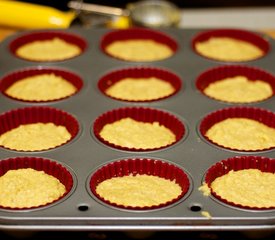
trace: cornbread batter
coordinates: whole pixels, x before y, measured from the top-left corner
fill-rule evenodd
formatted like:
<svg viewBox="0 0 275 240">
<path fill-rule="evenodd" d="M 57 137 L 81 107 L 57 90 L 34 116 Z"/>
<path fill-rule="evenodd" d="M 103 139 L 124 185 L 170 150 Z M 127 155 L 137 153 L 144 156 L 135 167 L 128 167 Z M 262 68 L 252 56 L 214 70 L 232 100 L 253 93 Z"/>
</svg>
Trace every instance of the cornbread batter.
<svg viewBox="0 0 275 240">
<path fill-rule="evenodd" d="M 235 204 L 239 204 L 243 206 L 263 208 L 275 207 L 275 189 L 274 185 L 275 181 L 275 174 L 268 172 L 263 172 L 257 169 L 246 169 L 242 170 L 236 171 L 231 170 L 229 173 L 217 178 L 211 183 L 211 190 L 224 199 L 231 202 Z"/>
<path fill-rule="evenodd" d="M 35 207 L 53 202 L 63 196 L 66 191 L 65 186 L 56 178 L 52 176 L 47 174 L 43 171 L 38 171 L 31 168 L 24 169 L 10 170 L 0 177 L 0 205 L 4 207 L 17 208 L 26 208 Z"/>
<path fill-rule="evenodd" d="M 137 175 L 133 176 L 129 175 L 131 176 L 115 177 L 111 178 L 104 181 L 99 184 L 96 188 L 96 192 L 103 198 L 113 203 L 125 206 L 138 207 L 147 207 L 156 206 L 167 202 L 172 200 L 176 198 L 181 194 L 182 190 L 180 186 L 174 181 L 171 181 L 157 176 L 145 175 Z"/>
<path fill-rule="evenodd" d="M 123 100 L 134 101 L 141 101 L 158 99 L 167 96 L 171 95 L 175 90 L 173 86 L 169 82 L 159 79 L 155 77 L 151 77 L 149 78 L 125 78 L 119 81 L 112 85 L 106 90 L 106 94 L 112 97 L 118 98 Z"/>
<path fill-rule="evenodd" d="M 155 61 L 165 59 L 173 55 L 173 51 L 166 45 L 152 40 L 140 39 L 132 39 L 134 40 L 115 41 L 107 46 L 106 48 L 106 52 L 111 55 L 125 60 L 132 61 Z"/>
<path fill-rule="evenodd" d="M 119 146 L 131 148 L 146 149 L 158 148 L 169 145 L 176 141 L 175 134 L 169 129 L 164 126 L 159 124 L 159 122 L 148 123 L 144 122 L 140 122 L 130 118 L 124 118 L 113 123 L 107 124 L 101 129 L 100 135 L 104 140 Z"/>
<path fill-rule="evenodd" d="M 210 84 L 204 89 L 204 93 L 209 96 L 216 99 L 223 101 L 235 103 L 248 103 L 253 102 L 260 101 L 272 96 L 273 92 L 272 88 L 269 83 L 261 80 L 251 81 L 247 77 L 243 76 L 234 76 L 236 77 L 222 79 L 217 81 Z"/>
<path fill-rule="evenodd" d="M 206 57 L 222 61 L 247 61 L 259 58 L 259 57 L 263 56 L 264 52 L 256 46 L 248 42 L 228 37 L 212 37 L 208 40 L 203 42 L 199 42 L 195 44 L 195 48 L 197 52 Z"/>
<path fill-rule="evenodd" d="M 81 53 L 81 49 L 77 45 L 69 43 L 57 37 L 54 38 L 50 40 L 39 40 L 35 41 L 25 44 L 17 49 L 16 54 L 20 57 L 30 60 L 39 61 L 50 61 L 63 60 L 74 57 L 80 54 Z"/>
<path fill-rule="evenodd" d="M 61 77 L 52 73 L 50 74 L 42 74 L 24 78 L 16 82 L 9 87 L 5 92 L 9 96 L 23 100 L 30 101 L 47 101 L 59 99 L 69 96 L 73 94 L 77 91 L 76 87 L 68 81 Z"/>
<path fill-rule="evenodd" d="M 244 118 L 229 118 L 215 124 L 206 132 L 206 136 L 214 142 L 222 146 L 234 149 L 243 150 L 258 150 L 267 149 L 275 146 L 275 129 L 268 126 L 255 120 Z"/>
<path fill-rule="evenodd" d="M 203 185 L 202 185 L 197 189 L 202 192 L 204 196 L 210 196 L 211 192 L 211 190 L 205 182 L 204 181 Z"/>
<path fill-rule="evenodd" d="M 35 151 L 44 150 L 56 147 L 66 142 L 71 139 L 71 135 L 64 126 L 58 126 L 52 123 L 34 123 L 30 124 L 25 124 L 4 133 L 0 137 L 0 145 L 8 148 L 20 151 Z"/>
<path fill-rule="evenodd" d="M 212 218 L 211 214 L 207 211 L 201 211 L 201 215 L 209 219 L 211 219 Z"/>
</svg>

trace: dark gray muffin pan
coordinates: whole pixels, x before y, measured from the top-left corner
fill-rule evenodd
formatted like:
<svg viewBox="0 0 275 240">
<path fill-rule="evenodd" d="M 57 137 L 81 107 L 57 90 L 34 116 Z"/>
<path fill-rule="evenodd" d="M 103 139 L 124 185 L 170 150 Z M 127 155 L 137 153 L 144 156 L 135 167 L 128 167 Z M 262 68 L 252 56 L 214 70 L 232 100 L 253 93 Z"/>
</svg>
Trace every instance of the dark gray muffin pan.
<svg viewBox="0 0 275 240">
<path fill-rule="evenodd" d="M 209 143 L 202 137 L 199 131 L 200 121 L 208 114 L 216 110 L 236 106 L 243 106 L 261 108 L 275 112 L 275 101 L 274 96 L 262 102 L 246 104 L 232 104 L 214 100 L 203 95 L 196 87 L 195 81 L 202 72 L 214 67 L 233 64 L 257 67 L 275 75 L 275 40 L 259 33 L 269 44 L 270 48 L 265 56 L 257 60 L 239 63 L 226 63 L 204 58 L 193 51 L 192 40 L 196 35 L 207 29 L 159 29 L 158 31 L 168 35 L 177 42 L 178 48 L 174 55 L 168 59 L 154 62 L 129 62 L 113 58 L 104 53 L 100 47 L 101 40 L 104 35 L 113 30 L 107 29 L 90 29 L 72 28 L 67 30 L 53 30 L 77 35 L 85 40 L 87 45 L 81 55 L 67 60 L 55 62 L 33 62 L 21 59 L 13 55 L 9 47 L 12 41 L 29 32 L 21 32 L 7 38 L 0 44 L 0 78 L 18 70 L 43 67 L 56 68 L 72 72 L 82 79 L 83 85 L 79 92 L 71 97 L 56 101 L 38 103 L 24 102 L 9 98 L 3 94 L 0 95 L 0 114 L 17 108 L 41 106 L 60 109 L 74 116 L 79 123 L 80 129 L 75 138 L 67 144 L 47 151 L 31 152 L 19 152 L 0 148 L 0 160 L 16 157 L 40 157 L 50 159 L 64 165 L 72 172 L 74 183 L 72 190 L 65 198 L 51 205 L 27 210 L 14 210 L 0 209 L 0 229 L 47 230 L 244 230 L 275 229 L 275 210 L 252 210 L 235 207 L 223 203 L 211 196 L 206 198 L 198 189 L 204 180 L 205 173 L 212 165 L 224 159 L 236 156 L 261 156 L 275 159 L 275 150 L 271 149 L 266 151 L 246 152 L 224 149 Z M 92 174 L 101 166 L 113 161 L 134 158 L 146 158 L 167 161 L 183 169 L 190 179 L 190 188 L 185 196 L 181 200 L 162 208 L 136 211 L 114 207 L 100 201 L 89 191 L 89 180 Z M 123 107 L 147 107 L 167 112 L 177 117 L 184 125 L 186 130 L 182 139 L 172 146 L 154 151 L 129 151 L 108 146 L 97 139 L 93 132 L 93 124 L 100 115 L 108 111 Z M 101 77 L 113 71 L 126 68 L 140 66 L 166 69 L 179 76 L 182 82 L 181 89 L 173 96 L 156 101 L 148 102 L 128 102 L 116 100 L 106 96 L 99 89 L 97 84 Z M 210 212 L 211 218 L 204 217 L 202 211 Z"/>
</svg>

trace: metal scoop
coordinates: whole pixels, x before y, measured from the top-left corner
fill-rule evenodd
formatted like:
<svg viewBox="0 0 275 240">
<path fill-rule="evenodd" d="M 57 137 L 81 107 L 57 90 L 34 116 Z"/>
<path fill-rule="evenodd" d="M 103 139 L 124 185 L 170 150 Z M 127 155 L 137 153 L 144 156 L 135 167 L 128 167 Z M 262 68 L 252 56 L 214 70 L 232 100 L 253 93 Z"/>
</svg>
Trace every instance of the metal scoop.
<svg viewBox="0 0 275 240">
<path fill-rule="evenodd" d="M 113 7 L 99 5 L 95 4 L 85 3 L 81 1 L 71 1 L 68 3 L 68 7 L 75 10 L 77 12 L 86 12 L 99 14 L 103 15 L 114 16 L 122 16 L 130 18 L 133 25 L 143 26 L 148 27 L 166 27 L 177 26 L 180 21 L 181 17 L 181 13 L 177 6 L 168 1 L 160 0 L 144 0 L 142 1 L 134 2 L 127 5 L 125 9 Z"/>
<path fill-rule="evenodd" d="M 80 1 L 70 1 L 67 6 L 72 10 L 65 12 L 61 11 L 52 7 L 45 6 L 17 1 L 0 1 L 0 25 L 5 26 L 22 29 L 60 28 L 69 28 L 77 19 L 83 24 L 85 20 L 92 22 L 91 26 L 100 26 L 98 25 L 106 26 L 106 23 L 111 21 L 115 18 L 123 18 L 127 20 L 127 24 L 123 27 L 128 27 L 128 22 L 138 25 L 149 27 L 165 27 L 177 25 L 180 20 L 180 11 L 176 6 L 169 2 L 162 0 L 145 0 L 128 4 L 125 9 L 99 5 L 95 4 L 85 3 L 79 0 Z M 101 16 L 101 20 L 93 21 L 96 19 L 91 17 L 93 15 Z"/>
</svg>

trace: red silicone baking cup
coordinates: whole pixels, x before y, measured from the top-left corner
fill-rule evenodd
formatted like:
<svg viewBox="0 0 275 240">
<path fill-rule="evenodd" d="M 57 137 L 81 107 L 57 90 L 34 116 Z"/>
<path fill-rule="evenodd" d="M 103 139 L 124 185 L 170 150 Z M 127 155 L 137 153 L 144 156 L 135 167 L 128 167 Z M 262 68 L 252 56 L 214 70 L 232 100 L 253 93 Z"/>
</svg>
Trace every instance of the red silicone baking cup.
<svg viewBox="0 0 275 240">
<path fill-rule="evenodd" d="M 50 203 L 38 206 L 33 207 L 17 208 L 10 207 L 0 206 L 1 209 L 14 210 L 36 209 L 39 208 L 51 205 L 60 201 L 70 194 L 74 184 L 72 173 L 64 166 L 52 160 L 43 158 L 35 157 L 17 157 L 1 160 L 0 161 L 0 177 L 4 175 L 7 171 L 20 169 L 31 168 L 38 171 L 43 171 L 48 174 L 58 179 L 66 188 L 66 192 L 62 196 Z"/>
<path fill-rule="evenodd" d="M 173 145 L 182 139 L 186 131 L 184 124 L 176 117 L 170 113 L 155 109 L 150 108 L 138 107 L 126 107 L 124 108 L 114 109 L 103 114 L 96 119 L 93 126 L 94 135 L 102 142 L 107 145 L 114 148 L 123 150 L 132 151 L 148 151 L 157 150 L 169 147 L 169 146 Z M 130 148 L 114 144 L 104 139 L 100 136 L 100 132 L 105 125 L 115 122 L 127 117 L 131 118 L 137 121 L 151 123 L 155 122 L 159 122 L 159 124 L 164 126 L 169 129 L 174 133 L 176 137 L 176 141 L 168 145 L 157 148 L 148 148 L 144 149 L 140 148 Z"/>
<path fill-rule="evenodd" d="M 252 81 L 259 80 L 263 81 L 267 83 L 271 86 L 273 92 L 272 96 L 269 97 L 265 99 L 256 102 L 259 102 L 267 99 L 270 98 L 275 95 L 275 76 L 262 69 L 259 68 L 240 65 L 225 65 L 223 66 L 215 67 L 207 70 L 198 76 L 196 80 L 196 86 L 197 88 L 200 92 L 208 97 L 212 98 L 204 93 L 204 90 L 212 83 L 217 82 L 226 78 L 232 78 L 238 76 L 244 76 L 248 78 L 248 79 Z M 221 101 L 223 100 L 215 99 Z M 233 102 L 236 103 L 238 102 Z"/>
<path fill-rule="evenodd" d="M 81 37 L 75 34 L 59 31 L 37 31 L 39 32 L 34 32 L 25 34 L 15 39 L 10 43 L 9 48 L 10 50 L 16 57 L 33 62 L 51 62 L 62 61 L 74 58 L 78 56 L 84 52 L 86 50 L 87 46 L 87 42 Z M 17 55 L 16 52 L 18 48 L 28 43 L 30 43 L 36 41 L 50 40 L 54 38 L 59 38 L 69 43 L 76 45 L 81 49 L 81 53 L 76 56 L 70 57 L 70 58 L 54 60 L 31 60 Z"/>
<path fill-rule="evenodd" d="M 211 194 L 216 198 L 221 201 L 227 204 L 238 207 L 247 209 L 262 210 L 275 209 L 275 201 L 274 206 L 268 207 L 263 207 L 261 208 L 257 207 L 245 206 L 241 204 L 234 203 L 225 199 L 221 196 L 217 194 L 213 191 L 211 187 L 211 183 L 217 178 L 222 176 L 226 174 L 231 170 L 236 171 L 247 169 L 257 169 L 263 172 L 275 173 L 275 159 L 259 156 L 238 156 L 226 159 L 219 162 L 209 168 L 205 176 L 205 182 L 211 190 Z"/>
<path fill-rule="evenodd" d="M 102 93 L 111 98 L 116 99 L 121 101 L 138 102 L 149 102 L 164 99 L 172 96 L 176 94 L 181 89 L 182 83 L 180 77 L 173 73 L 167 70 L 158 68 L 148 67 L 133 67 L 131 68 L 127 68 L 114 71 L 111 72 L 101 77 L 98 83 L 98 87 Z M 127 100 L 110 96 L 106 94 L 106 90 L 113 85 L 123 79 L 128 78 L 149 78 L 151 77 L 155 77 L 159 79 L 163 80 L 169 83 L 173 86 L 174 90 L 174 92 L 169 95 L 149 100 Z"/>
<path fill-rule="evenodd" d="M 244 41 L 252 44 L 258 47 L 263 51 L 263 55 L 261 57 L 243 61 L 235 61 L 238 62 L 244 62 L 251 61 L 264 57 L 270 50 L 270 45 L 268 41 L 258 34 L 251 31 L 244 30 L 240 29 L 218 29 L 214 30 L 204 31 L 195 36 L 192 41 L 192 50 L 202 57 L 218 61 L 227 62 L 234 62 L 232 61 L 227 61 L 216 59 L 209 57 L 201 55 L 195 48 L 195 44 L 199 42 L 203 42 L 208 40 L 212 37 L 227 37 L 235 39 Z"/>
<path fill-rule="evenodd" d="M 185 196 L 186 196 L 190 187 L 190 182 L 188 177 L 186 173 L 180 168 L 170 163 L 159 160 L 151 159 L 140 159 L 126 159 L 113 162 L 105 165 L 92 174 L 89 180 L 89 190 L 99 199 L 105 203 L 112 206 L 125 209 L 138 210 L 149 210 L 166 207 L 177 202 Z M 142 207 L 126 206 L 113 203 L 107 200 L 102 197 L 96 192 L 96 188 L 99 184 L 105 180 L 110 179 L 114 177 L 121 177 L 130 175 L 134 176 L 138 174 L 142 175 L 149 175 L 156 176 L 170 180 L 175 182 L 180 185 L 182 191 L 180 195 L 176 198 L 168 202 L 158 205 L 147 207 Z"/>
<path fill-rule="evenodd" d="M 270 148 L 254 150 L 248 150 L 236 149 L 219 145 L 220 144 L 214 142 L 206 136 L 206 132 L 215 124 L 229 118 L 246 118 L 250 119 L 255 120 L 268 126 L 268 127 L 275 128 L 275 114 L 272 112 L 268 110 L 254 107 L 228 107 L 230 108 L 226 108 L 215 111 L 209 114 L 203 118 L 199 126 L 199 131 L 203 138 L 209 142 L 215 145 L 223 148 L 226 149 L 237 151 L 250 152 L 263 151 L 270 150 L 275 148 L 275 146 L 270 147 Z"/>
<path fill-rule="evenodd" d="M 37 103 L 42 102 L 51 102 L 53 101 L 65 99 L 70 97 L 74 95 L 81 90 L 83 86 L 83 82 L 81 78 L 79 76 L 72 72 L 63 69 L 53 68 L 46 68 L 36 67 L 38 68 L 33 68 L 23 69 L 13 72 L 3 77 L 0 81 L 0 91 L 6 96 L 10 98 L 18 100 L 18 101 L 29 102 Z M 53 74 L 57 76 L 61 77 L 73 85 L 77 89 L 75 93 L 69 96 L 56 99 L 48 100 L 44 101 L 44 100 L 39 101 L 33 100 L 25 100 L 18 98 L 12 97 L 6 94 L 5 92 L 10 86 L 16 82 L 25 78 L 30 77 L 36 76 L 42 74 Z"/>
<path fill-rule="evenodd" d="M 120 30 L 115 30 L 105 34 L 101 40 L 101 44 L 100 46 L 102 51 L 109 56 L 115 58 L 126 61 L 130 61 L 131 63 L 131 60 L 115 57 L 106 52 L 105 50 L 108 45 L 116 41 L 131 40 L 135 39 L 152 40 L 162 44 L 166 45 L 175 53 L 178 49 L 178 45 L 176 41 L 174 39 L 160 31 L 150 29 L 142 28 L 134 27 L 136 28 L 132 28 Z M 152 62 L 151 59 L 150 62 Z M 160 59 L 163 60 L 165 59 Z M 155 60 L 158 61 L 160 60 Z M 137 61 L 132 61 L 135 62 Z"/>
<path fill-rule="evenodd" d="M 67 141 L 67 142 L 55 147 L 54 148 L 59 147 L 71 141 L 75 138 L 79 131 L 79 125 L 76 119 L 71 115 L 61 110 L 49 107 L 25 107 L 27 108 L 22 108 L 11 110 L 0 115 L 0 135 L 21 125 L 35 123 L 53 123 L 58 126 L 65 126 L 68 131 L 71 135 L 71 139 Z M 9 149 L 12 150 L 17 151 L 19 150 L 13 149 Z M 48 150 L 53 148 L 43 149 Z M 37 151 L 43 151 L 42 149 Z M 4 146 L 0 146 L 4 148 Z M 25 152 L 27 151 L 22 151 Z"/>
</svg>

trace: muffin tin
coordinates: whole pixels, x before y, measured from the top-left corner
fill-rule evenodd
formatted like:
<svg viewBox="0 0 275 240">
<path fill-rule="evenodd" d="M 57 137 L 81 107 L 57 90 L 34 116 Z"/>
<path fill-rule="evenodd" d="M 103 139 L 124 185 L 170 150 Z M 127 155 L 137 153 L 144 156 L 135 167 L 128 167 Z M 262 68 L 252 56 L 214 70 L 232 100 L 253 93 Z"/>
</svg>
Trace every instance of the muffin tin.
<svg viewBox="0 0 275 240">
<path fill-rule="evenodd" d="M 257 109 L 256 113 L 267 112 L 274 117 L 275 105 L 274 96 L 262 101 L 246 104 L 233 104 L 215 100 L 204 95 L 195 83 L 201 74 L 211 69 L 236 64 L 216 61 L 202 57 L 193 50 L 193 39 L 207 29 L 180 29 L 172 28 L 157 30 L 176 42 L 174 55 L 168 59 L 152 62 L 130 62 L 110 57 L 103 50 L 104 41 L 114 29 L 90 29 L 72 28 L 65 30 L 59 30 L 35 31 L 21 32 L 7 38 L 0 44 L 1 117 L 14 113 L 28 112 L 34 119 L 36 115 L 31 112 L 40 112 L 37 110 L 64 112 L 74 120 L 67 125 L 74 133 L 73 139 L 65 144 L 49 150 L 29 152 L 17 151 L 1 148 L 0 159 L 9 162 L 23 161 L 22 167 L 29 166 L 30 159 L 54 162 L 63 166 L 69 173 L 73 182 L 67 195 L 53 204 L 31 209 L 10 209 L 0 208 L 0 229 L 49 230 L 194 230 L 242 230 L 275 229 L 274 209 L 248 209 L 228 204 L 212 196 L 206 197 L 198 189 L 205 180 L 206 173 L 213 165 L 230 158 L 246 157 L 250 158 L 261 157 L 269 160 L 274 169 L 275 153 L 273 148 L 262 151 L 237 151 L 233 149 L 226 149 L 208 142 L 201 132 L 201 123 L 206 116 L 217 111 L 232 108 L 236 110 Z M 118 166 L 134 161 L 157 162 L 182 171 L 186 177 L 185 181 L 189 183 L 184 195 L 168 204 L 150 209 L 128 209 L 106 203 L 96 196 L 91 183 L 95 173 L 106 166 L 114 165 Z M 145 150 L 118 148 L 98 139 L 96 129 L 102 122 L 102 115 L 108 121 L 110 113 L 142 113 L 144 118 L 152 117 L 156 112 L 171 117 L 176 124 L 169 121 L 168 125 L 173 127 L 179 135 L 176 143 L 163 148 Z M 177 91 L 170 96 L 152 101 L 133 102 L 110 98 L 103 93 L 107 83 L 103 81 L 105 76 L 131 72 L 138 68 L 168 72 L 182 82 L 177 85 Z M 4 94 L 3 90 L 18 73 L 24 76 L 42 69 L 60 71 L 80 83 L 77 93 L 69 97 L 55 101 L 43 102 L 26 102 L 10 98 Z M 71 39 L 69 35 L 77 36 L 83 51 L 79 56 L 64 61 L 48 62 L 34 62 L 18 58 L 13 52 L 17 45 L 36 36 L 54 35 L 56 34 Z M 275 74 L 274 66 L 275 56 L 275 40 L 256 32 L 268 45 L 265 56 L 256 60 L 237 64 L 246 67 L 255 67 L 271 75 Z M 4 121 L 5 128 L 9 128 L 9 123 L 18 118 L 14 117 L 9 121 Z M 274 89 L 273 78 L 269 78 Z M 21 114 L 19 120 L 26 119 Z M 208 212 L 211 218 L 203 213 Z M 270 124 L 274 127 L 273 119 Z M 11 166 L 7 164 L 4 169 Z M 43 118 L 48 118 L 47 113 Z"/>
</svg>

